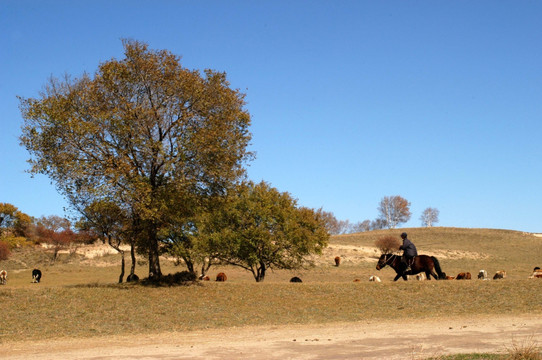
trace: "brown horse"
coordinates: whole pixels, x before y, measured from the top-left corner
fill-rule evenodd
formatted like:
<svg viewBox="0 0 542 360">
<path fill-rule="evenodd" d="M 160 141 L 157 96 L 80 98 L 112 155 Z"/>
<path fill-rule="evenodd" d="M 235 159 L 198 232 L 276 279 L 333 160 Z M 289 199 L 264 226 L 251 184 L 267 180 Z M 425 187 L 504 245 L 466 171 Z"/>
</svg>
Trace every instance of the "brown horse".
<svg viewBox="0 0 542 360">
<path fill-rule="evenodd" d="M 393 254 L 382 254 L 380 257 L 376 267 L 378 271 L 387 265 L 391 267 L 396 271 L 397 275 L 394 279 L 396 282 L 401 276 L 406 282 L 407 278 L 407 275 L 413 275 L 424 272 L 428 281 L 431 275 L 437 280 L 446 278 L 446 276 L 441 270 L 439 262 L 434 256 L 420 255 L 415 257 L 411 265 L 411 271 L 403 272 L 405 266 L 401 261 L 401 256 Z"/>
</svg>

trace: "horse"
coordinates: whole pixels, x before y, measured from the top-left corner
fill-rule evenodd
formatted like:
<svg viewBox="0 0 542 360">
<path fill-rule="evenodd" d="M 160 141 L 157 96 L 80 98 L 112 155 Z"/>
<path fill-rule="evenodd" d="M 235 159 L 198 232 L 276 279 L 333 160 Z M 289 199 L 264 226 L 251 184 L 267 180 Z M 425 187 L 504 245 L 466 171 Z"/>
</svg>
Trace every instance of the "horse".
<svg viewBox="0 0 542 360">
<path fill-rule="evenodd" d="M 415 257 L 411 265 L 411 270 L 403 272 L 404 267 L 404 263 L 401 262 L 402 256 L 391 254 L 382 254 L 380 257 L 376 267 L 377 271 L 388 265 L 396 271 L 397 275 L 394 279 L 396 282 L 401 276 L 406 282 L 407 278 L 407 275 L 415 275 L 419 273 L 424 272 L 428 281 L 429 280 L 432 275 L 436 280 L 445 279 L 446 275 L 441 270 L 438 260 L 434 256 L 420 255 Z"/>
</svg>

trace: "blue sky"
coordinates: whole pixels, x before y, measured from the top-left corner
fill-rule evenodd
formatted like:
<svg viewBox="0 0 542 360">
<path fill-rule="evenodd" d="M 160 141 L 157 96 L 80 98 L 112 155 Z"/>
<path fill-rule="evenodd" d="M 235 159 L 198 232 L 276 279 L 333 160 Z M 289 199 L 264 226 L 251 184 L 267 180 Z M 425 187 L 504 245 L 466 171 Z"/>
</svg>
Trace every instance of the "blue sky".
<svg viewBox="0 0 542 360">
<path fill-rule="evenodd" d="M 509 229 L 542 233 L 542 2 L 536 1 L 135 1 L 23 1 L 0 0 L 0 202 L 9 202 L 30 215 L 63 215 L 66 204 L 46 177 L 26 174 L 28 154 L 18 141 L 22 121 L 16 96 L 37 97 L 50 76 L 93 74 L 100 62 L 123 57 L 122 38 L 144 41 L 154 49 L 166 49 L 182 57 L 183 67 L 202 70 L 208 68 L 227 72 L 230 84 L 246 93 L 247 107 L 252 117 L 252 149 L 257 156 L 247 169 L 251 180 L 265 180 L 282 191 L 290 192 L 302 205 L 333 212 L 337 218 L 356 222 L 378 217 L 377 206 L 384 196 L 399 195 L 411 202 L 412 219 L 401 227 L 419 227 L 422 210 L 431 206 L 440 210 L 440 226 Z"/>
</svg>

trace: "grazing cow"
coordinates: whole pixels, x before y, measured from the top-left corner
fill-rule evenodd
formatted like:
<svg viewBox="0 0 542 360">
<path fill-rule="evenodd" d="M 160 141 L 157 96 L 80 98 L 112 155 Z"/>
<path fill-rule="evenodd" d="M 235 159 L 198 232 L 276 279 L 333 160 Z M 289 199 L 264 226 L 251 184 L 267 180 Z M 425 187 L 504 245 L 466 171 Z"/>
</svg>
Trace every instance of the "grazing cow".
<svg viewBox="0 0 542 360">
<path fill-rule="evenodd" d="M 448 280 L 453 280 L 456 278 L 452 276 L 446 276 L 445 279 Z"/>
<path fill-rule="evenodd" d="M 422 281 L 427 279 L 425 275 L 425 273 L 419 273 L 415 275 L 407 275 L 407 280 L 412 281 L 410 280 Z"/>
<path fill-rule="evenodd" d="M 421 281 L 426 280 L 426 278 L 425 273 L 420 273 L 415 275 L 416 280 Z"/>
<path fill-rule="evenodd" d="M 533 270 L 533 274 L 528 278 L 542 278 L 542 270 L 541 272 L 540 267 L 535 267 Z"/>
<path fill-rule="evenodd" d="M 221 272 L 222 273 L 218 273 L 216 277 L 216 281 L 223 282 L 225 282 L 227 279 L 227 277 L 225 273 Z"/>
<path fill-rule="evenodd" d="M 478 279 L 484 280 L 488 280 L 488 276 L 486 270 L 480 270 L 478 275 Z"/>
<path fill-rule="evenodd" d="M 335 262 L 335 266 L 339 267 L 338 266 L 340 265 L 341 259 L 338 255 L 337 258 L 336 256 L 334 260 Z"/>
<path fill-rule="evenodd" d="M 139 277 L 135 274 L 132 274 L 128 275 L 128 276 L 126 280 L 128 282 L 135 282 L 139 281 Z"/>
<path fill-rule="evenodd" d="M 7 282 L 7 271 L 5 270 L 1 270 L 0 273 L 0 283 L 1 285 L 5 285 Z"/>
<path fill-rule="evenodd" d="M 493 278 L 493 280 L 499 279 L 503 279 L 506 278 L 506 271 L 502 270 L 498 271 L 497 271 Z"/>
<path fill-rule="evenodd" d="M 296 276 L 297 277 L 292 277 L 290 280 L 290 282 L 295 283 L 300 283 L 302 282 L 302 278 L 301 280 L 300 278 Z"/>
<path fill-rule="evenodd" d="M 207 275 L 204 276 L 203 274 L 200 276 L 200 280 L 205 281 L 210 281 L 210 277 Z"/>
<path fill-rule="evenodd" d="M 42 276 L 42 272 L 38 269 L 33 269 L 32 274 L 32 283 L 40 283 L 41 278 Z"/>
<path fill-rule="evenodd" d="M 464 272 L 460 273 L 456 276 L 456 280 L 470 280 L 471 278 L 471 276 L 470 272 Z"/>
<path fill-rule="evenodd" d="M 373 276 L 375 275 L 371 276 L 370 275 L 369 281 L 372 282 L 381 282 L 381 279 L 377 276 Z"/>
</svg>

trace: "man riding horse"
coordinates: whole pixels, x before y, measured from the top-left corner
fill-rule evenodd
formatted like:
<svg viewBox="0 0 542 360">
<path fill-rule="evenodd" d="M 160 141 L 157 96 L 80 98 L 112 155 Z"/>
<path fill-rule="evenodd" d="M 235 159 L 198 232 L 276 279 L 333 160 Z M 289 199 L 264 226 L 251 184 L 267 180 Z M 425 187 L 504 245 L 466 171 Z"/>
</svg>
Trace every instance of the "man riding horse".
<svg viewBox="0 0 542 360">
<path fill-rule="evenodd" d="M 407 238 L 407 234 L 408 233 L 404 232 L 400 235 L 403 240 L 403 244 L 399 248 L 399 250 L 403 250 L 402 262 L 403 266 L 402 272 L 403 274 L 409 271 L 412 271 L 410 267 L 414 258 L 418 255 L 415 245 Z"/>
</svg>

